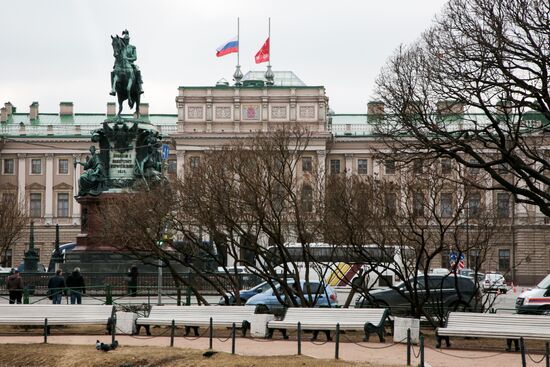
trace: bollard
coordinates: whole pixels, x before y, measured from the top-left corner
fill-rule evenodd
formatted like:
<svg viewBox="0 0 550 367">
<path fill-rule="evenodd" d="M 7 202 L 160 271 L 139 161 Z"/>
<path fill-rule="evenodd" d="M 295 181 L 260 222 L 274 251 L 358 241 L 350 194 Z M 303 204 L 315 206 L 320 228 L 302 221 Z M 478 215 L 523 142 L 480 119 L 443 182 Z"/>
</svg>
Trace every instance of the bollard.
<svg viewBox="0 0 550 367">
<path fill-rule="evenodd" d="M 113 303 L 112 294 L 111 285 L 107 284 L 106 287 L 106 299 L 105 304 L 108 305 L 112 305 Z"/>
<path fill-rule="evenodd" d="M 232 330 L 231 334 L 232 340 L 232 352 L 231 352 L 234 356 L 235 352 L 235 339 L 236 331 L 235 333 L 236 327 L 235 323 L 233 323 L 232 326 Z"/>
<path fill-rule="evenodd" d="M 172 347 L 174 346 L 174 342 L 175 326 L 175 321 L 173 318 L 171 325 L 171 332 L 170 343 L 170 347 Z"/>
<path fill-rule="evenodd" d="M 23 290 L 23 304 L 29 304 L 29 292 L 28 288 L 25 287 Z"/>
<path fill-rule="evenodd" d="M 209 349 L 212 350 L 213 348 L 213 319 L 214 318 L 210 317 L 209 324 Z"/>
<path fill-rule="evenodd" d="M 341 324 L 337 323 L 336 328 L 335 346 L 335 359 L 339 359 L 339 347 L 340 329 L 340 325 Z"/>
<path fill-rule="evenodd" d="M 407 330 L 407 366 L 410 366 L 411 364 L 411 331 L 409 327 Z"/>
<path fill-rule="evenodd" d="M 550 346 L 548 342 L 546 342 L 545 345 L 545 351 L 546 367 L 550 367 Z"/>
<path fill-rule="evenodd" d="M 45 318 L 44 323 L 44 343 L 47 344 L 48 328 L 48 323 L 47 318 Z"/>
<path fill-rule="evenodd" d="M 424 336 L 422 335 L 420 335 L 420 367 L 425 367 L 424 360 Z"/>
<path fill-rule="evenodd" d="M 520 341 L 519 339 L 520 345 L 521 359 L 522 363 L 522 367 L 526 367 L 526 361 L 525 348 L 524 341 L 523 337 L 520 337 Z"/>
<path fill-rule="evenodd" d="M 298 355 L 301 355 L 301 322 L 298 322 L 297 327 L 297 344 L 298 352 L 297 350 Z"/>
<path fill-rule="evenodd" d="M 114 345 L 116 337 L 116 326 L 117 322 L 116 318 L 116 314 L 110 319 L 112 320 L 111 331 L 111 344 Z"/>
</svg>

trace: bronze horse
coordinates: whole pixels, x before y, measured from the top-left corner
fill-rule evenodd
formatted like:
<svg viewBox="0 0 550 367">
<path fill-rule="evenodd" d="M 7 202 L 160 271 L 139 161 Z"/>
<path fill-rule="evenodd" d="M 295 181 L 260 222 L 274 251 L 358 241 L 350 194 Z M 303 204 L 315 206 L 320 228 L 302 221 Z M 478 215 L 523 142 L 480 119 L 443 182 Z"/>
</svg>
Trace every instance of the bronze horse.
<svg viewBox="0 0 550 367">
<path fill-rule="evenodd" d="M 135 104 L 136 108 L 135 113 L 139 118 L 139 113 L 140 97 L 141 95 L 138 80 L 135 69 L 133 67 L 124 57 L 124 51 L 125 45 L 123 39 L 118 36 L 112 37 L 112 44 L 115 60 L 115 65 L 114 69 L 111 73 L 111 83 L 116 79 L 115 88 L 119 107 L 117 116 L 120 116 L 123 108 L 123 102 L 128 99 L 128 104 L 131 110 Z"/>
</svg>

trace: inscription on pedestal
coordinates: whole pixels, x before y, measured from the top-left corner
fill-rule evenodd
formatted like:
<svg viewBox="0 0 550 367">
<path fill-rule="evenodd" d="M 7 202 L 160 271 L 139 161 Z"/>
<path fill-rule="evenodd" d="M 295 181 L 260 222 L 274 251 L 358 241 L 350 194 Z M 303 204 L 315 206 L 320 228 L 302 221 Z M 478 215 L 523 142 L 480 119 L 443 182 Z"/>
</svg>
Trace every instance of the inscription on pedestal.
<svg viewBox="0 0 550 367">
<path fill-rule="evenodd" d="M 122 153 L 114 151 L 111 152 L 110 156 L 109 175 L 111 179 L 125 179 L 133 177 L 134 170 L 135 154 L 135 150 L 131 150 Z"/>
</svg>

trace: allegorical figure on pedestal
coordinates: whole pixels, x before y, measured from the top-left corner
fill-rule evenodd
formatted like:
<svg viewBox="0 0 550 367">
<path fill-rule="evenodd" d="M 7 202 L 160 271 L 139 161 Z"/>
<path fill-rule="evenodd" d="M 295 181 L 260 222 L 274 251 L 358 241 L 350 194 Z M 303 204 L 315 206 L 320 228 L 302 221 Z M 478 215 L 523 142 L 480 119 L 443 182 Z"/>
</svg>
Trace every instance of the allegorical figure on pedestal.
<svg viewBox="0 0 550 367">
<path fill-rule="evenodd" d="M 113 69 L 111 73 L 111 95 L 117 95 L 119 105 L 118 116 L 122 111 L 122 104 L 126 99 L 131 109 L 136 103 L 136 114 L 139 114 L 140 95 L 143 94 L 141 73 L 138 67 L 134 63 L 137 59 L 136 47 L 130 44 L 130 38 L 128 30 L 124 30 L 120 38 L 117 34 L 115 37 L 111 36 L 115 61 Z"/>
<path fill-rule="evenodd" d="M 106 177 L 105 167 L 100 157 L 96 152 L 96 147 L 92 145 L 90 148 L 91 155 L 88 156 L 85 163 L 81 162 L 75 162 L 75 168 L 78 163 L 84 167 L 85 171 L 79 178 L 79 191 L 78 195 L 81 196 L 89 194 L 92 195 L 97 195 L 101 193 Z"/>
</svg>

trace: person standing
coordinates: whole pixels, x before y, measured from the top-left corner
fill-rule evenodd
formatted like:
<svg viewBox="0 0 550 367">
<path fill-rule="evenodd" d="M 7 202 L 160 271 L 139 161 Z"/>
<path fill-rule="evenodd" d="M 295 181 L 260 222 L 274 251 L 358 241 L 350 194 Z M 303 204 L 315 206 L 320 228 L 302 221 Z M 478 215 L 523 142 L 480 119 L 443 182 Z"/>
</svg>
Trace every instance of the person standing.
<svg viewBox="0 0 550 367">
<path fill-rule="evenodd" d="M 137 266 L 133 265 L 130 269 L 127 276 L 128 286 L 128 292 L 130 296 L 134 297 L 137 295 L 138 279 L 138 270 Z"/>
<path fill-rule="evenodd" d="M 84 279 L 80 272 L 80 267 L 75 267 L 72 273 L 68 277 L 66 281 L 66 285 L 69 290 L 71 304 L 82 304 L 82 295 L 86 293 Z"/>
<path fill-rule="evenodd" d="M 21 304 L 23 291 L 23 281 L 20 275 L 20 271 L 16 269 L 12 269 L 11 275 L 8 276 L 6 282 L 6 287 L 9 293 L 9 304 Z"/>
<path fill-rule="evenodd" d="M 52 300 L 52 304 L 61 304 L 62 297 L 66 286 L 64 277 L 61 269 L 56 271 L 56 275 L 50 278 L 48 284 L 48 292 Z"/>
</svg>

